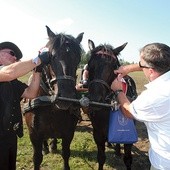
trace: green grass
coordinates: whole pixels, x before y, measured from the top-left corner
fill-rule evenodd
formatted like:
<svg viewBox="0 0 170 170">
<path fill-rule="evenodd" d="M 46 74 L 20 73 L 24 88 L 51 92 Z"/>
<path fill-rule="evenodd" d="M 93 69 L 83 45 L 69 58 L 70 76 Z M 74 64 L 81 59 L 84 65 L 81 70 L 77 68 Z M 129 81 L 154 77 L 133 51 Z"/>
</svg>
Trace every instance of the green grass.
<svg viewBox="0 0 170 170">
<path fill-rule="evenodd" d="M 69 162 L 70 166 L 72 170 L 90 170 L 97 169 L 97 157 L 96 159 L 97 153 L 97 149 L 93 139 L 92 133 L 90 132 L 81 132 L 79 127 L 79 130 L 76 130 L 73 140 L 71 144 L 71 156 Z M 33 164 L 32 160 L 33 150 L 28 136 L 28 132 L 27 128 L 24 123 L 24 133 L 25 133 L 24 137 L 18 140 L 18 147 L 17 166 L 17 170 L 28 170 L 33 169 Z M 59 140 L 58 149 L 58 153 L 56 154 L 49 154 L 44 156 L 41 166 L 45 170 L 61 170 L 63 166 L 63 160 L 61 156 L 61 140 Z M 106 151 L 107 160 L 104 166 L 107 170 L 112 169 L 111 165 L 116 164 L 114 156 L 114 151 L 111 149 L 107 148 Z M 117 164 L 123 164 L 123 162 L 119 160 Z"/>
<path fill-rule="evenodd" d="M 137 91 L 139 95 L 144 89 L 145 91 L 145 89 L 144 85 L 148 83 L 148 81 L 144 75 L 144 73 L 140 71 L 138 72 L 133 72 L 129 74 L 134 80 L 136 84 L 137 88 Z"/>
<path fill-rule="evenodd" d="M 91 131 L 86 131 L 85 127 L 81 127 L 77 126 L 77 127 L 73 140 L 71 144 L 71 156 L 69 162 L 71 169 L 72 170 L 96 170 L 98 166 L 97 161 L 97 148 L 94 142 L 92 134 L 92 129 L 89 130 Z M 24 137 L 20 139 L 18 139 L 18 147 L 17 166 L 17 170 L 28 170 L 33 169 L 33 160 L 32 162 L 33 151 L 31 143 L 28 134 L 28 130 L 24 122 Z M 44 156 L 41 166 L 43 170 L 61 170 L 63 166 L 63 160 L 61 156 L 61 140 L 59 140 L 58 149 L 58 153 L 56 154 L 49 154 Z M 109 148 L 106 148 L 106 156 L 107 158 L 104 167 L 105 170 L 125 170 L 125 168 L 122 157 L 121 158 L 115 157 L 114 150 Z M 147 83 L 147 81 L 144 77 L 143 73 L 141 72 L 138 72 L 130 74 L 134 79 L 137 85 L 138 94 L 139 93 L 144 89 L 143 85 Z M 132 170 L 137 168 L 134 167 L 142 166 L 140 156 L 141 155 L 137 154 L 135 159 L 134 160 Z M 27 74 L 27 75 L 21 78 L 20 78 L 23 82 L 27 82 L 27 80 L 30 74 Z M 145 159 L 143 164 L 147 163 Z M 80 69 L 77 73 L 79 74 Z M 140 148 L 137 149 L 140 150 Z"/>
</svg>

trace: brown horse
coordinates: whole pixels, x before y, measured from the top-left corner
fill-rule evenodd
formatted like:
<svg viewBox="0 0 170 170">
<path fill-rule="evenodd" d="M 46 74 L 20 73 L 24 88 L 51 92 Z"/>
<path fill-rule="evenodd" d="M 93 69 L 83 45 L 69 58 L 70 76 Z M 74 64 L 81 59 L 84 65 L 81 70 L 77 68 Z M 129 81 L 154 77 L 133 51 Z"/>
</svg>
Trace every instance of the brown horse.
<svg viewBox="0 0 170 170">
<path fill-rule="evenodd" d="M 111 103 L 112 100 L 115 101 L 114 93 L 112 92 L 110 87 L 112 82 L 117 76 L 118 75 L 115 75 L 113 70 L 117 69 L 120 65 L 118 58 L 119 53 L 123 50 L 127 43 L 126 43 L 119 47 L 115 48 L 108 44 L 102 44 L 96 47 L 95 46 L 94 41 L 90 40 L 88 42 L 91 54 L 90 59 L 88 63 L 89 71 L 89 84 L 88 88 L 89 96 L 90 101 L 101 103 Z M 98 149 L 97 158 L 99 165 L 99 170 L 103 170 L 103 166 L 105 162 L 106 158 L 105 151 L 105 142 L 107 142 L 109 119 L 110 108 L 101 106 L 90 105 L 89 112 L 89 116 L 91 120 L 93 128 L 93 136 Z M 133 144 L 124 144 L 124 152 L 125 150 L 124 161 L 126 168 L 129 170 L 131 169 L 132 160 L 131 149 Z M 136 94 L 137 96 L 136 89 L 132 88 L 132 89 L 128 88 L 127 95 L 132 98 L 133 97 L 134 98 Z M 129 79 L 132 83 L 130 77 L 126 77 L 127 81 L 128 85 L 129 83 Z M 116 147 L 117 148 L 117 152 L 119 152 L 119 145 L 120 147 L 119 143 Z"/>
<path fill-rule="evenodd" d="M 76 73 L 77 67 L 80 61 L 82 49 L 80 43 L 83 37 L 83 33 L 79 34 L 76 39 L 73 36 L 61 33 L 59 34 L 54 34 L 47 26 L 47 32 L 49 39 L 49 41 L 46 46 L 49 48 L 50 62 L 48 66 L 44 66 L 42 70 L 42 78 L 41 83 L 40 96 L 28 103 L 25 107 L 25 119 L 29 130 L 29 134 L 33 147 L 34 152 L 33 154 L 34 170 L 39 170 L 41 163 L 43 159 L 42 150 L 43 141 L 52 138 L 62 138 L 62 155 L 64 162 L 64 170 L 69 170 L 70 145 L 73 138 L 78 119 L 79 113 L 80 115 L 79 107 L 71 101 L 67 100 L 59 100 L 59 97 L 70 99 L 76 99 L 76 91 L 75 87 L 76 83 Z"/>
</svg>

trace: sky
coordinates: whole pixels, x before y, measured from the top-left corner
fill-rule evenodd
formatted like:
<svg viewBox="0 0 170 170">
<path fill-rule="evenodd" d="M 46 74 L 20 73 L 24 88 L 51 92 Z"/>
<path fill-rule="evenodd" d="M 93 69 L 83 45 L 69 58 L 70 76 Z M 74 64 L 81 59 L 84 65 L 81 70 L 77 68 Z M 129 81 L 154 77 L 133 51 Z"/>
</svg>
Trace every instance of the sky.
<svg viewBox="0 0 170 170">
<path fill-rule="evenodd" d="M 158 42 L 170 45 L 170 14 L 169 10 L 170 4 L 170 0 L 0 0 L 0 20 L 1 24 L 0 29 L 0 42 L 7 41 L 15 42 L 23 52 L 23 61 L 35 57 L 38 53 L 39 49 L 47 43 L 48 39 L 46 28 L 46 24 L 55 33 L 64 33 L 72 35 L 76 38 L 80 33 L 84 32 L 82 43 L 81 41 L 82 46 L 86 52 L 89 50 L 88 45 L 88 39 L 92 39 L 96 46 L 106 43 L 110 44 L 115 48 L 127 42 L 129 42 L 119 57 L 119 58 L 129 62 L 138 62 L 139 58 L 139 50 L 145 45 L 149 43 Z"/>
</svg>

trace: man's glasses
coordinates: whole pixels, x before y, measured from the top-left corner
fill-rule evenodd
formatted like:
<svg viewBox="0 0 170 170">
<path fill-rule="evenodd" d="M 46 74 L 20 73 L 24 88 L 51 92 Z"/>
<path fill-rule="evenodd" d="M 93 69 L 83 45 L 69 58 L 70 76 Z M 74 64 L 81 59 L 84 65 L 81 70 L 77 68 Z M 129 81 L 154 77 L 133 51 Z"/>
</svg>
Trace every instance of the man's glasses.
<svg viewBox="0 0 170 170">
<path fill-rule="evenodd" d="M 11 55 L 11 56 L 15 56 L 15 55 L 14 51 L 2 51 L 5 52 Z"/>
<path fill-rule="evenodd" d="M 152 68 L 150 66 L 142 65 L 141 64 L 140 60 L 139 62 L 139 67 L 142 68 Z"/>
</svg>

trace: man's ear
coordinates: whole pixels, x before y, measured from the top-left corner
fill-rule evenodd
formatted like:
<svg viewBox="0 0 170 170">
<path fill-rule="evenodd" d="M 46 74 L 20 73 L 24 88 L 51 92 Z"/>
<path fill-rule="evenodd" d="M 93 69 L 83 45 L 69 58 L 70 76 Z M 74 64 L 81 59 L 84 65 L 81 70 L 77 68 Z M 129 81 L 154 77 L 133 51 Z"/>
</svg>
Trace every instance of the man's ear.
<svg viewBox="0 0 170 170">
<path fill-rule="evenodd" d="M 154 71 L 156 70 L 152 68 L 148 68 L 149 74 L 148 72 L 149 76 L 148 74 L 150 81 L 152 81 L 161 75 L 156 71 Z"/>
</svg>

